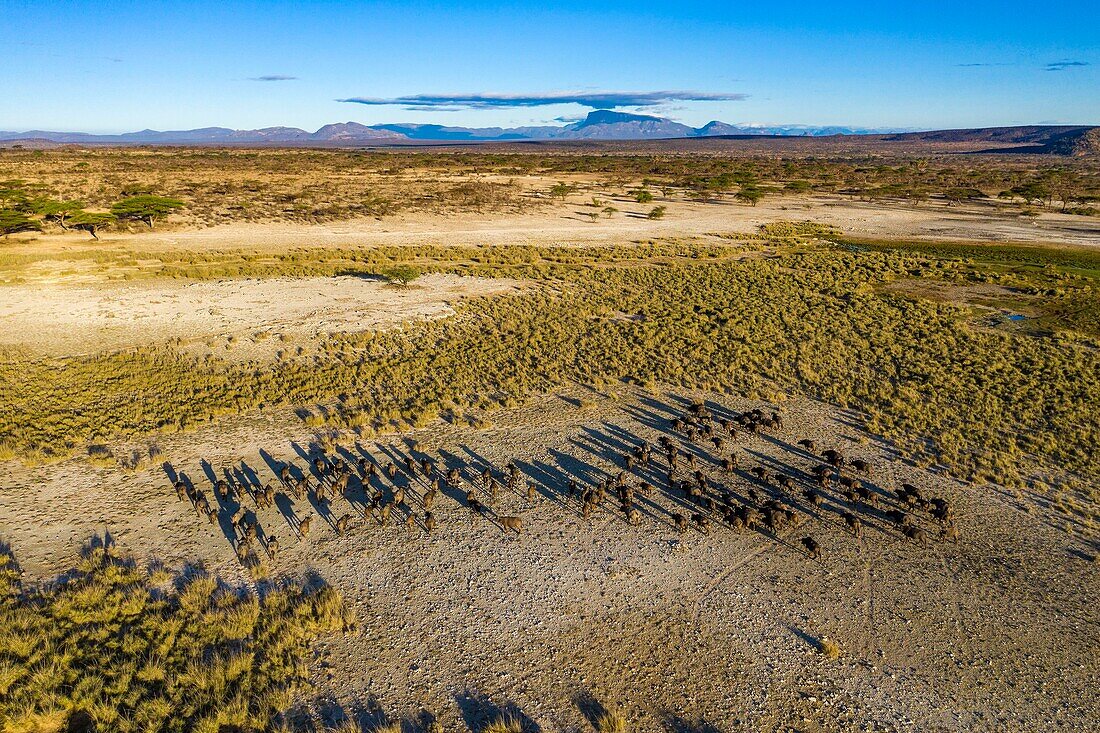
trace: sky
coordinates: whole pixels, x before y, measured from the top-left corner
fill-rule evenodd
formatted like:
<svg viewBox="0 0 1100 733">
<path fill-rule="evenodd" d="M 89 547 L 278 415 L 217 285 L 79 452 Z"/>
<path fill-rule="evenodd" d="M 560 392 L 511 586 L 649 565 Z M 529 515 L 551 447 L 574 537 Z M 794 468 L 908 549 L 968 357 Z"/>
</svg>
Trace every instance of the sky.
<svg viewBox="0 0 1100 733">
<path fill-rule="evenodd" d="M 1014 1 L 769 3 L 632 1 L 450 2 L 207 2 L 87 2 L 0 0 L 0 131 L 50 130 L 113 133 L 146 129 L 300 127 L 311 131 L 331 122 L 414 122 L 469 126 L 561 124 L 600 108 L 665 116 L 697 127 L 715 118 L 730 123 L 840 125 L 869 128 L 926 129 L 1048 123 L 1100 125 L 1100 2 L 1072 0 L 1047 5 Z"/>
</svg>

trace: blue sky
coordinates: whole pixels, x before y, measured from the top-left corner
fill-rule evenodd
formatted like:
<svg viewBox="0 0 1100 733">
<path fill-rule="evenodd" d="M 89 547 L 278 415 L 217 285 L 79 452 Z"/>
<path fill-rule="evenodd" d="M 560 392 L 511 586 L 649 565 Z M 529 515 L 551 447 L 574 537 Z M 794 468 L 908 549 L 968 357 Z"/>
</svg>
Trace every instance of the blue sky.
<svg viewBox="0 0 1100 733">
<path fill-rule="evenodd" d="M 429 122 L 473 126 L 539 124 L 580 117 L 598 105 L 667 116 L 696 126 L 715 118 L 726 122 L 928 128 L 1045 123 L 1100 123 L 1100 3 L 1074 0 L 1048 5 L 1021 2 L 829 3 L 741 6 L 733 1 L 433 2 L 87 2 L 0 0 L 0 130 L 42 129 L 117 132 L 141 129 L 181 129 L 215 125 L 243 128 L 284 125 L 313 129 L 330 122 Z"/>
</svg>

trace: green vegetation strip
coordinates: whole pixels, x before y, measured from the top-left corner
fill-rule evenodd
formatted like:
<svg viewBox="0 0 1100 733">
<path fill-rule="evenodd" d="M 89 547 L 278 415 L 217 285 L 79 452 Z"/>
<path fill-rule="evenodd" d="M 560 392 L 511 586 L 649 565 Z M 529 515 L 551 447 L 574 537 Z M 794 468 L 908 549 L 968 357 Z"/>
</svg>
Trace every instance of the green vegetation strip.
<svg viewBox="0 0 1100 733">
<path fill-rule="evenodd" d="M 111 280 L 175 279 L 206 280 L 249 277 L 254 278 L 353 275 L 384 275 L 396 264 L 422 265 L 434 271 L 497 273 L 484 268 L 525 268 L 537 276 L 551 266 L 568 264 L 581 265 L 636 264 L 671 258 L 692 260 L 726 258 L 739 254 L 727 245 L 693 241 L 646 241 L 627 245 L 596 247 L 471 246 L 438 246 L 346 248 L 303 248 L 275 254 L 240 251 L 196 252 L 143 252 L 139 255 L 122 249 L 50 253 L 0 253 L 0 284 L 17 284 L 25 281 L 29 271 L 51 264 L 60 268 L 72 262 L 74 272 Z"/>
<path fill-rule="evenodd" d="M 1038 268 L 1062 269 L 1100 277 L 1100 251 L 1093 247 L 1056 247 L 1044 245 L 942 242 L 907 242 L 888 240 L 855 239 L 838 236 L 835 241 L 856 248 L 864 248 L 877 251 L 897 251 L 925 255 L 933 257 L 1003 265 L 1025 265 Z"/>
</svg>

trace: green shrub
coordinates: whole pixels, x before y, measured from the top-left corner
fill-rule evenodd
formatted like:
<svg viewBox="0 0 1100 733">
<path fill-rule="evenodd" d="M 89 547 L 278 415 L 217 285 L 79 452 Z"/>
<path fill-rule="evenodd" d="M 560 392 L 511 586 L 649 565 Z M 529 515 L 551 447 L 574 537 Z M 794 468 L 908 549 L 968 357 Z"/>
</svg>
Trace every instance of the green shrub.
<svg viewBox="0 0 1100 733">
<path fill-rule="evenodd" d="M 421 272 L 418 268 L 408 265 L 396 265 L 382 270 L 380 274 L 386 280 L 391 283 L 406 287 L 412 282 L 421 276 Z"/>
</svg>

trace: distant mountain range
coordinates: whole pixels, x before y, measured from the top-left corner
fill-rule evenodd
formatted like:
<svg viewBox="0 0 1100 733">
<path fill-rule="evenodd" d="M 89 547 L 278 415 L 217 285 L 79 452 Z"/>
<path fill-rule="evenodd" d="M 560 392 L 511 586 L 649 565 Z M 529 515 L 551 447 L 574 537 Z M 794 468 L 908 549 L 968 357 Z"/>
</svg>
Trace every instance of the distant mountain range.
<svg viewBox="0 0 1100 733">
<path fill-rule="evenodd" d="M 0 132 L 0 142 L 31 141 L 56 144 L 177 145 L 377 145 L 436 142 L 467 142 L 543 140 L 587 140 L 620 141 L 698 138 L 867 136 L 890 142 L 965 142 L 1027 146 L 1037 152 L 1071 155 L 1094 154 L 1100 150 L 1100 128 L 1076 126 L 1033 126 L 921 132 L 829 126 L 771 126 L 727 123 L 712 121 L 697 129 L 666 118 L 596 109 L 583 120 L 561 126 L 534 126 L 510 128 L 475 128 L 416 123 L 367 125 L 351 122 L 326 125 L 314 132 L 290 127 L 272 127 L 253 130 L 239 130 L 217 127 L 178 131 L 145 130 L 115 135 L 44 131 Z"/>
<path fill-rule="evenodd" d="M 115 135 L 102 135 L 74 132 L 58 132 L 34 130 L 20 133 L 0 131 L 0 140 L 41 140 L 59 143 L 96 144 L 223 144 L 339 142 L 357 143 L 364 141 L 393 140 L 406 139 L 402 135 L 379 129 L 375 129 L 353 122 L 327 125 L 312 133 L 297 128 L 285 127 L 272 127 L 253 130 L 236 130 L 219 127 L 212 127 L 178 131 L 166 131 L 146 130 Z"/>
<path fill-rule="evenodd" d="M 887 142 L 943 142 L 988 143 L 992 146 L 1000 144 L 1013 146 L 1002 150 L 1006 152 L 1025 152 L 1074 156 L 1085 156 L 1100 155 L 1100 126 L 1062 126 L 1037 125 L 1011 127 L 946 130 L 885 135 L 881 138 Z M 987 152 L 1002 152 L 995 147 L 991 147 Z"/>
<path fill-rule="evenodd" d="M 561 126 L 533 126 L 510 128 L 475 128 L 412 123 L 383 124 L 368 126 L 353 122 L 326 125 L 315 132 L 289 127 L 272 127 L 253 130 L 238 130 L 216 127 L 177 131 L 148 130 L 112 135 L 34 130 L 23 132 L 0 132 L 0 141 L 39 140 L 59 143 L 156 144 L 335 143 L 414 140 L 419 141 L 498 141 L 521 140 L 623 140 L 701 137 L 738 134 L 795 135 L 871 134 L 901 131 L 835 127 L 734 125 L 714 120 L 697 129 L 665 118 L 597 109 L 581 121 Z"/>
</svg>

